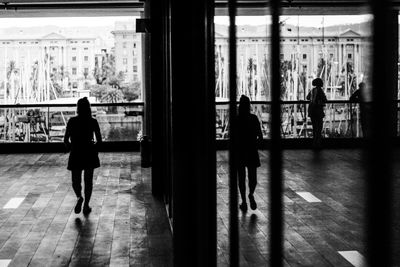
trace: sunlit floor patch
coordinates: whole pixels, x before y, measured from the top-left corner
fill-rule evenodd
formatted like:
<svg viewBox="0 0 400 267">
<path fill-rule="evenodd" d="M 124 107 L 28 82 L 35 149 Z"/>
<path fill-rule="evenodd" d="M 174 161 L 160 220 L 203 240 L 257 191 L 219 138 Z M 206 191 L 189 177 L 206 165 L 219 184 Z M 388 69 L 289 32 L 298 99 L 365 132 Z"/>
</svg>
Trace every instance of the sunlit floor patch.
<svg viewBox="0 0 400 267">
<path fill-rule="evenodd" d="M 321 200 L 316 197 L 312 194 L 308 192 L 296 192 L 296 193 L 308 202 L 321 202 Z"/>
<path fill-rule="evenodd" d="M 295 202 L 286 196 L 282 197 L 284 198 L 284 202 L 287 203 L 291 203 Z"/>
<path fill-rule="evenodd" d="M 7 267 L 11 261 L 10 259 L 0 259 L 0 267 Z"/>
<path fill-rule="evenodd" d="M 364 257 L 357 251 L 338 251 L 338 253 L 354 266 L 357 267 L 366 267 L 366 263 Z"/>
<path fill-rule="evenodd" d="M 4 209 L 14 209 L 18 208 L 19 205 L 23 202 L 24 198 L 20 198 L 16 197 L 17 198 L 11 198 L 6 204 L 3 208 Z"/>
</svg>

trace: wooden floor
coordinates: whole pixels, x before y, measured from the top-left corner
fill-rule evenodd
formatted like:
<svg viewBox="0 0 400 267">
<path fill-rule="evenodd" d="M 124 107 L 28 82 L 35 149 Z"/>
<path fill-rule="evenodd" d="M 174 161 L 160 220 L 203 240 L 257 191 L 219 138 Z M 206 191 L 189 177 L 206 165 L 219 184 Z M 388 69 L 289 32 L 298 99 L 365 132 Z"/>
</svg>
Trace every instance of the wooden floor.
<svg viewBox="0 0 400 267">
<path fill-rule="evenodd" d="M 355 150 L 331 150 L 315 153 L 310 150 L 293 150 L 284 152 L 284 238 L 284 260 L 285 266 L 360 266 L 366 249 L 363 242 L 365 226 L 363 222 L 364 210 L 365 175 L 361 163 L 361 151 Z M 269 165 L 268 153 L 260 152 L 263 164 L 258 170 L 258 184 L 255 195 L 258 207 L 255 211 L 249 210 L 246 215 L 239 211 L 240 239 L 240 258 L 241 266 L 264 266 L 268 265 L 269 213 L 269 199 L 268 189 Z M 229 216 L 228 211 L 228 160 L 226 152 L 218 152 L 218 258 L 219 266 L 228 266 L 228 255 L 229 250 L 228 235 Z M 307 197 L 308 193 L 317 199 L 311 199 Z M 350 258 L 346 259 L 339 251 Z"/>
<path fill-rule="evenodd" d="M 73 212 L 76 199 L 71 187 L 70 173 L 65 169 L 67 154 L 44 154 L 0 155 L 0 267 L 9 266 L 172 266 L 172 241 L 164 206 L 152 197 L 150 191 L 150 170 L 140 168 L 139 153 L 105 153 L 101 155 L 102 167 L 95 171 L 92 205 L 93 211 L 88 217 Z M 365 183 L 364 169 L 361 163 L 361 150 L 334 150 L 322 151 L 318 154 L 308 150 L 290 150 L 284 152 L 284 167 L 285 189 L 284 199 L 285 231 L 285 266 L 360 266 L 365 252 L 363 237 L 365 226 L 363 222 Z M 240 254 L 241 266 L 268 266 L 269 214 L 268 188 L 269 182 L 268 153 L 260 152 L 263 164 L 258 170 L 258 184 L 255 196 L 259 208 L 255 211 L 250 210 L 245 214 L 239 212 L 240 236 Z M 218 192 L 218 266 L 228 266 L 229 245 L 228 240 L 228 171 L 227 152 L 217 152 Z M 396 173 L 395 194 L 400 196 L 400 172 L 398 167 Z M 395 220 L 400 222 L 400 201 L 395 201 Z M 396 238 L 395 247 L 396 255 L 400 255 L 400 238 Z M 400 236 L 400 224 L 394 224 L 396 237 Z M 400 153 L 395 157 L 400 163 Z"/>
<path fill-rule="evenodd" d="M 73 212 L 76 199 L 71 187 L 70 173 L 66 169 L 67 154 L 46 154 L 0 155 L 0 266 L 139 266 L 172 266 L 172 241 L 164 206 L 153 198 L 150 191 L 150 170 L 140 168 L 140 159 L 138 153 L 105 153 L 101 155 L 102 167 L 95 171 L 94 180 L 94 189 L 91 204 L 93 211 L 88 217 Z"/>
</svg>

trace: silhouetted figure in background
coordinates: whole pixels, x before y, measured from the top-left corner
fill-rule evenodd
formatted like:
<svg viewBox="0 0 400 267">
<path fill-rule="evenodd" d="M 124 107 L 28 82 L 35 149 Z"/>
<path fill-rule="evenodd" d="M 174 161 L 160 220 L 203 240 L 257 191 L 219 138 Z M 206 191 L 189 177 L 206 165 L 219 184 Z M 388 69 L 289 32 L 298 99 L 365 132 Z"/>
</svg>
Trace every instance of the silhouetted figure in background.
<svg viewBox="0 0 400 267">
<path fill-rule="evenodd" d="M 323 85 L 323 79 L 317 78 L 312 81 L 312 86 L 315 87 L 311 89 L 306 98 L 309 100 L 308 115 L 311 119 L 313 130 L 313 138 L 314 142 L 313 143 L 315 148 L 320 148 L 321 144 L 323 121 L 324 115 L 325 117 L 324 111 L 324 107 L 327 100 L 326 96 L 322 89 Z"/>
<path fill-rule="evenodd" d="M 359 103 L 360 111 L 360 120 L 362 133 L 363 137 L 367 137 L 367 121 L 368 105 L 366 102 L 365 97 L 366 91 L 365 93 L 366 88 L 366 84 L 364 82 L 360 82 L 362 83 L 359 83 L 358 88 L 351 96 L 349 100 L 353 103 Z"/>
<path fill-rule="evenodd" d="M 237 138 L 236 151 L 238 175 L 239 187 L 240 194 L 243 202 L 240 204 L 240 208 L 243 212 L 247 212 L 246 189 L 246 166 L 248 171 L 249 199 L 251 209 L 256 210 L 257 205 L 254 199 L 254 193 L 257 183 L 257 167 L 260 167 L 260 161 L 258 153 L 258 143 L 263 137 L 259 121 L 256 115 L 250 113 L 250 99 L 246 96 L 242 95 L 240 99 L 238 116 L 237 119 Z"/>
<path fill-rule="evenodd" d="M 64 138 L 64 142 L 67 148 L 70 152 L 67 169 L 71 171 L 72 177 L 72 187 L 78 199 L 75 208 L 75 213 L 80 213 L 82 204 L 84 200 L 83 212 L 85 215 L 91 212 L 91 209 L 89 203 L 91 197 L 93 184 L 93 175 L 94 169 L 100 166 L 97 147 L 102 141 L 99 125 L 96 119 L 92 118 L 90 103 L 86 97 L 77 100 L 77 116 L 71 118 L 68 122 Z M 84 171 L 85 199 L 82 198 L 81 189 L 82 191 L 81 180 L 82 171 Z M 96 143 L 94 140 L 94 134 L 96 138 Z"/>
</svg>

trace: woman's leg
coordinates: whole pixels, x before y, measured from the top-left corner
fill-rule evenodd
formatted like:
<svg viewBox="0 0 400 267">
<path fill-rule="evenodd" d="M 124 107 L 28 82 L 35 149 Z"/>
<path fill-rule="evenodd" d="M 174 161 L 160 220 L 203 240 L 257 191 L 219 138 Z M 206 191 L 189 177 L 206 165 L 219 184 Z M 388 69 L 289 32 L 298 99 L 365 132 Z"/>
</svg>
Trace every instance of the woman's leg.
<svg viewBox="0 0 400 267">
<path fill-rule="evenodd" d="M 84 171 L 84 175 L 85 191 L 84 189 L 85 195 L 85 200 L 84 205 L 88 207 L 89 203 L 91 197 L 93 185 L 93 174 L 94 170 L 92 169 L 85 169 Z"/>
<path fill-rule="evenodd" d="M 246 190 L 245 177 L 246 175 L 245 170 L 245 166 L 240 165 L 239 167 L 238 165 L 238 181 L 239 189 L 242 201 L 242 203 L 246 203 Z"/>
<path fill-rule="evenodd" d="M 317 124 L 318 124 L 317 127 L 318 135 L 317 135 L 318 137 L 318 141 L 319 143 L 322 137 L 323 120 L 323 118 L 319 118 Z"/>
<path fill-rule="evenodd" d="M 81 183 L 81 176 L 82 170 L 73 170 L 71 171 L 72 179 L 72 186 L 75 193 L 77 197 L 78 198 L 82 197 L 81 190 L 82 190 Z"/>
<path fill-rule="evenodd" d="M 257 205 L 254 198 L 254 193 L 257 183 L 257 171 L 256 167 L 248 167 L 248 171 L 249 187 L 249 194 L 250 206 L 252 210 L 253 210 L 257 209 Z"/>
<path fill-rule="evenodd" d="M 248 180 L 249 190 L 249 195 L 253 195 L 257 184 L 257 168 L 255 167 L 248 167 L 248 176 L 249 182 Z"/>
<path fill-rule="evenodd" d="M 316 118 L 312 117 L 311 118 L 312 126 L 313 136 L 313 140 L 314 144 L 315 144 L 318 137 L 318 132 L 317 128 L 318 128 L 317 124 L 316 120 L 317 122 Z"/>
</svg>

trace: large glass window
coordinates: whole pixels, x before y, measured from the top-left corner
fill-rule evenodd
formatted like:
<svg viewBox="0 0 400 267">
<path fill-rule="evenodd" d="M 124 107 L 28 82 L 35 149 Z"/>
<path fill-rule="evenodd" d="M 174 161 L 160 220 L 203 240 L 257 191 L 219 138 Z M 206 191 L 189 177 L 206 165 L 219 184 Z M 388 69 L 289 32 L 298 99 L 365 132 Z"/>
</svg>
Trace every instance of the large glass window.
<svg viewBox="0 0 400 267">
<path fill-rule="evenodd" d="M 369 85 L 370 81 L 371 59 L 371 15 L 364 15 L 296 16 L 280 16 L 281 34 L 280 38 L 281 48 L 281 98 L 283 102 L 282 109 L 282 138 L 312 138 L 312 131 L 311 122 L 307 114 L 306 96 L 312 87 L 312 80 L 318 77 L 322 79 L 324 84 L 324 91 L 329 101 L 325 108 L 325 116 L 323 133 L 325 137 L 334 138 L 340 137 L 352 138 L 363 137 L 359 104 L 349 102 L 350 97 L 358 88 L 361 83 Z M 270 29 L 270 23 L 262 23 L 260 17 L 243 17 L 238 17 L 237 39 L 237 95 L 247 95 L 253 103 L 252 108 L 261 123 L 264 138 L 269 138 L 270 130 L 269 118 L 270 114 L 269 103 L 271 98 L 270 85 L 270 38 L 266 36 Z M 227 62 L 228 50 L 227 17 L 217 17 L 215 26 L 216 82 L 217 122 L 217 139 L 227 139 L 227 111 L 222 103 L 228 100 L 228 87 Z"/>
<path fill-rule="evenodd" d="M 360 116 L 360 108 L 358 103 L 349 103 L 351 95 L 358 89 L 360 84 L 370 85 L 369 80 L 371 48 L 370 38 L 371 34 L 371 15 L 325 16 L 300 16 L 282 16 L 280 20 L 281 30 L 281 90 L 282 100 L 289 101 L 282 106 L 282 135 L 286 138 L 312 137 L 312 125 L 307 113 L 307 103 L 302 103 L 312 88 L 312 81 L 316 78 L 321 78 L 323 82 L 323 89 L 329 102 L 325 105 L 324 114 L 323 137 L 363 137 Z"/>
<path fill-rule="evenodd" d="M 143 68 L 140 33 L 136 33 L 135 22 L 136 16 L 94 16 L 86 17 L 42 17 L 20 18 L 0 18 L 0 104 L 34 105 L 25 109 L 19 108 L 0 109 L 0 142 L 26 142 L 59 141 L 65 130 L 65 125 L 69 118 L 75 115 L 75 109 L 65 105 L 74 105 L 80 97 L 88 97 L 93 105 L 93 112 L 100 124 L 105 141 L 116 141 L 137 140 L 137 136 L 141 132 L 143 111 L 141 103 L 142 99 L 142 76 Z M 134 50 L 126 41 L 127 36 L 130 42 L 135 41 L 137 53 L 123 53 L 123 43 L 128 49 Z M 59 105 L 59 108 L 35 108 L 35 104 L 46 104 Z M 125 103 L 117 106 L 106 106 L 110 103 Z M 131 62 L 136 62 L 135 72 Z M 34 126 L 33 121 L 41 123 Z M 36 116 L 34 121 L 32 115 Z"/>
<path fill-rule="evenodd" d="M 135 32 L 135 17 L 119 16 L 115 17 L 76 17 L 16 18 L 0 18 L 0 91 L 5 92 L 0 95 L 0 103 L 8 103 L 29 104 L 42 103 L 64 98 L 71 97 L 74 83 L 78 84 L 77 88 L 84 91 L 74 91 L 74 97 L 86 96 L 88 90 L 92 103 L 123 102 L 140 101 L 142 97 L 142 66 L 140 45 L 138 53 L 123 53 L 123 48 L 128 49 L 130 47 L 125 39 L 129 36 L 136 44 L 141 44 L 141 34 Z M 127 72 L 125 65 L 134 61 L 138 62 L 138 79 L 134 80 L 133 65 L 129 66 Z M 49 88 L 56 88 L 49 94 L 41 93 Z M 84 67 L 94 71 L 88 72 L 84 71 Z M 50 75 L 40 75 L 49 71 Z M 52 64 L 46 64 L 51 58 Z M 36 45 L 30 44 L 37 41 Z M 71 103 L 77 102 L 71 99 Z"/>
</svg>

